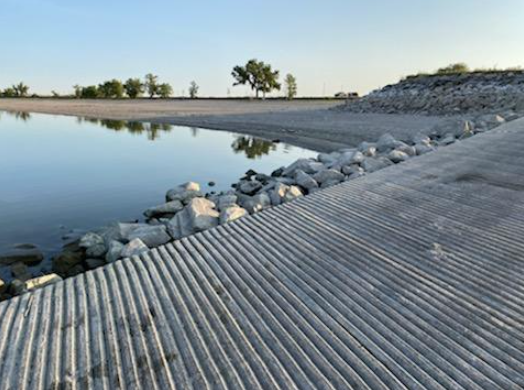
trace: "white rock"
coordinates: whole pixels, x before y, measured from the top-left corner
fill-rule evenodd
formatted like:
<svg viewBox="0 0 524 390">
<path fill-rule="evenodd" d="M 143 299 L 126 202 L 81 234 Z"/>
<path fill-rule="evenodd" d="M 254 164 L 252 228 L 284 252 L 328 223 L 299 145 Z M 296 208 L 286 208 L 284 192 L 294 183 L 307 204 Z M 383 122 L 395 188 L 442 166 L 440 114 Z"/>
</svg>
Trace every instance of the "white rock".
<svg viewBox="0 0 524 390">
<path fill-rule="evenodd" d="M 220 214 L 219 218 L 220 224 L 225 224 L 233 221 L 243 217 L 249 215 L 248 211 L 245 209 L 241 207 L 234 205 L 236 206 L 231 206 L 224 209 L 220 212 Z"/>
<path fill-rule="evenodd" d="M 395 163 L 399 163 L 405 161 L 406 161 L 410 158 L 409 155 L 399 150 L 393 150 L 388 154 L 388 158 L 393 162 Z"/>
<path fill-rule="evenodd" d="M 321 184 L 328 181 L 333 181 L 338 180 L 339 182 L 343 180 L 344 179 L 344 175 L 340 172 L 336 170 L 330 169 L 319 172 L 312 177 L 317 181 L 317 182 Z"/>
<path fill-rule="evenodd" d="M 187 211 L 189 219 L 191 222 L 193 232 L 203 231 L 218 225 L 219 211 L 214 210 L 215 204 L 207 199 L 201 198 L 193 198 L 187 207 Z"/>
<path fill-rule="evenodd" d="M 342 173 L 345 175 L 351 175 L 355 173 L 362 173 L 365 171 L 357 164 L 351 164 L 353 165 L 348 165 L 343 167 L 342 169 Z"/>
<path fill-rule="evenodd" d="M 365 172 L 370 173 L 384 168 L 388 166 L 394 164 L 388 159 L 383 157 L 380 157 L 376 158 L 366 158 L 361 165 Z"/>
<path fill-rule="evenodd" d="M 283 198 L 284 203 L 285 202 L 289 202 L 303 196 L 303 194 L 299 187 L 295 186 L 290 186 L 287 190 Z"/>
<path fill-rule="evenodd" d="M 376 155 L 376 151 L 377 151 L 375 143 L 366 142 L 364 141 L 359 145 L 357 149 L 366 157 L 372 157 Z"/>
<path fill-rule="evenodd" d="M 122 250 L 121 255 L 122 258 L 126 258 L 139 255 L 140 254 L 148 251 L 149 249 L 139 238 L 135 238 L 127 244 L 126 244 Z"/>
</svg>

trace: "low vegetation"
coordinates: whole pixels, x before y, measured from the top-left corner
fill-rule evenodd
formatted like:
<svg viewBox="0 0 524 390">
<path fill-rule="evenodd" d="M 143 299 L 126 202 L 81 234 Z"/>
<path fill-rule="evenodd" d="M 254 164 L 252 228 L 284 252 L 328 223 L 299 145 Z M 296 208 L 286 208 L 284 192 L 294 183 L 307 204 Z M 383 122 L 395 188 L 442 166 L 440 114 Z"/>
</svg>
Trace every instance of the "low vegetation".
<svg viewBox="0 0 524 390">
<path fill-rule="evenodd" d="M 516 67 L 499 68 L 495 67 L 489 68 L 479 68 L 471 69 L 467 64 L 459 62 L 461 63 L 456 63 L 450 64 L 444 67 L 439 68 L 433 72 L 418 72 L 417 74 L 409 75 L 402 79 L 407 79 L 419 77 L 423 77 L 441 75 L 457 75 L 462 74 L 485 73 L 497 73 L 519 71 L 523 71 L 523 68 L 518 66 Z"/>
</svg>

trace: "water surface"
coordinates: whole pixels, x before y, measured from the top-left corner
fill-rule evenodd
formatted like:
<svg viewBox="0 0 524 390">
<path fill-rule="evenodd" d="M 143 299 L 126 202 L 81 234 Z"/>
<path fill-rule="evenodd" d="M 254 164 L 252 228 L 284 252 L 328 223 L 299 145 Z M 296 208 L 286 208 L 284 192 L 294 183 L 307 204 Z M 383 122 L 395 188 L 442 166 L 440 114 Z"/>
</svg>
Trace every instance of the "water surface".
<svg viewBox="0 0 524 390">
<path fill-rule="evenodd" d="M 89 230 L 116 221 L 140 219 L 143 209 L 161 203 L 168 188 L 187 181 L 196 181 L 203 184 L 203 191 L 211 190 L 205 183 L 216 181 L 215 191 L 228 189 L 249 169 L 267 173 L 280 166 L 288 164 L 298 158 L 316 155 L 312 151 L 232 133 L 176 126 L 102 120 L 88 120 L 79 118 L 36 114 L 0 112 L 0 252 L 16 243 L 35 243 L 48 255 L 57 252 L 63 244 L 62 237 L 72 229 Z"/>
</svg>

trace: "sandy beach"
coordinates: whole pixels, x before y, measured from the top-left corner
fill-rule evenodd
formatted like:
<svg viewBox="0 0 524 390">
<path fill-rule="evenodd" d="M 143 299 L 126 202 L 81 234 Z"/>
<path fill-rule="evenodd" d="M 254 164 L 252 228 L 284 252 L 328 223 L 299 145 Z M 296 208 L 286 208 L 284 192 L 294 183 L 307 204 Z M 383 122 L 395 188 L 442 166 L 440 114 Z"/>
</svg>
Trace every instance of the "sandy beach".
<svg viewBox="0 0 524 390">
<path fill-rule="evenodd" d="M 295 145 L 321 151 L 330 151 L 341 147 L 354 146 L 364 140 L 374 141 L 381 135 L 387 132 L 400 139 L 407 138 L 417 132 L 433 126 L 443 118 L 437 117 L 410 115 L 366 114 L 356 114 L 334 109 L 344 103 L 340 101 L 301 100 L 289 101 L 267 100 L 263 101 L 198 99 L 194 100 L 150 100 L 144 99 L 126 100 L 28 99 L 0 99 L 0 110 L 17 111 L 107 119 L 161 122 L 176 125 L 222 130 L 243 133 L 267 139 L 277 139 Z"/>
</svg>

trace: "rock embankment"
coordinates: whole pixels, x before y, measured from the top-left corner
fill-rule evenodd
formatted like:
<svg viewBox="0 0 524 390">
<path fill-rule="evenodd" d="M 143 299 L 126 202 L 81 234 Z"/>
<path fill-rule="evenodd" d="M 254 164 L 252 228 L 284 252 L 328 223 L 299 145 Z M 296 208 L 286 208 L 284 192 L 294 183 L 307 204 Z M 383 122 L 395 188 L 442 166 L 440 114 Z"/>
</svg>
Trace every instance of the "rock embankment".
<svg viewBox="0 0 524 390">
<path fill-rule="evenodd" d="M 404 113 L 430 115 L 452 115 L 463 114 L 496 113 L 512 111 L 524 114 L 524 71 L 495 71 L 493 72 L 476 72 L 459 74 L 411 76 L 394 85 L 390 85 L 372 92 L 360 100 L 348 102 L 344 109 L 355 113 Z"/>
</svg>

